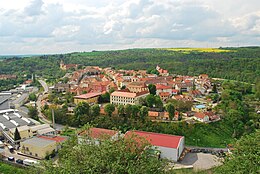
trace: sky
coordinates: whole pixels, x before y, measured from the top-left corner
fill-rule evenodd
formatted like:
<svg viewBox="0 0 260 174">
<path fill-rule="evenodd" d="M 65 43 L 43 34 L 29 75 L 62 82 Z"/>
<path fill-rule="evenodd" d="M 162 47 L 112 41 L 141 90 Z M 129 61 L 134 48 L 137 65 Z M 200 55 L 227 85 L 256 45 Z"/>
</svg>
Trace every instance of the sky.
<svg viewBox="0 0 260 174">
<path fill-rule="evenodd" d="M 126 49 L 131 48 L 166 48 L 179 47 L 210 47 L 245 46 L 260 45 L 260 0 L 0 0 L 0 55 L 13 54 L 46 54 L 76 52 L 81 51 Z"/>
</svg>

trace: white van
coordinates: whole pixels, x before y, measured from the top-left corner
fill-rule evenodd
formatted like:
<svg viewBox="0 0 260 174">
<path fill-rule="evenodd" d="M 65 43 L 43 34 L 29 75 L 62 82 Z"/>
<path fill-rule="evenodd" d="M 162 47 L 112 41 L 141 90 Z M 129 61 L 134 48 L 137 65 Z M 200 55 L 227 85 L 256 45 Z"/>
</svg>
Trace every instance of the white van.
<svg viewBox="0 0 260 174">
<path fill-rule="evenodd" d="M 1 140 L 0 143 L 0 148 L 4 148 L 4 144 Z"/>
<path fill-rule="evenodd" d="M 31 166 L 38 164 L 39 164 L 39 162 L 35 160 L 28 159 L 24 159 L 23 162 L 24 165 Z"/>
</svg>

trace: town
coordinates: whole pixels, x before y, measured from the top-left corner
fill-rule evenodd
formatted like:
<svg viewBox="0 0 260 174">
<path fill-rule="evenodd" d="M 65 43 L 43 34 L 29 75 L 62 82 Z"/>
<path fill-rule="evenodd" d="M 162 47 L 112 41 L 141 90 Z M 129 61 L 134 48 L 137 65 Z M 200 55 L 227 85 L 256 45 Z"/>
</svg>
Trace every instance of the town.
<svg viewBox="0 0 260 174">
<path fill-rule="evenodd" d="M 214 108 L 217 107 L 222 89 L 220 85 L 206 74 L 201 74 L 198 76 L 185 76 L 172 74 L 158 65 L 151 70 L 128 70 L 109 68 L 111 67 L 103 68 L 96 66 L 83 66 L 76 64 L 65 64 L 61 59 L 60 68 L 67 72 L 64 77 L 60 79 L 54 85 L 47 85 L 44 80 L 38 80 L 44 89 L 39 91 L 37 87 L 31 85 L 34 79 L 28 79 L 20 87 L 7 91 L 2 91 L 0 94 L 1 101 L 0 106 L 1 153 L 3 159 L 16 162 L 20 165 L 33 165 L 38 164 L 40 160 L 52 158 L 57 160 L 57 152 L 62 147 L 62 143 L 69 139 L 71 135 L 64 133 L 69 129 L 75 131 L 79 139 L 79 143 L 88 143 L 82 140 L 85 134 L 96 143 L 103 140 L 105 134 L 111 140 L 115 141 L 120 137 L 128 137 L 133 134 L 148 140 L 155 149 L 156 154 L 161 158 L 165 158 L 175 163 L 174 168 L 193 168 L 192 165 L 177 163 L 188 158 L 187 154 L 195 151 L 213 154 L 212 161 L 212 166 L 207 166 L 207 168 L 222 164 L 213 160 L 222 156 L 229 149 L 217 149 L 211 148 L 205 149 L 186 147 L 184 136 L 149 132 L 148 131 L 128 130 L 124 132 L 118 129 L 107 129 L 99 125 L 96 127 L 90 127 L 86 130 L 76 128 L 81 127 L 92 122 L 93 117 L 97 117 L 100 115 L 107 117 L 124 117 L 124 119 L 132 119 L 144 122 L 150 121 L 167 123 L 174 122 L 193 124 L 201 123 L 205 124 L 220 121 L 222 117 L 221 113 L 217 113 Z M 71 117 L 77 117 L 72 124 L 64 124 L 64 119 L 68 119 Z"/>
</svg>

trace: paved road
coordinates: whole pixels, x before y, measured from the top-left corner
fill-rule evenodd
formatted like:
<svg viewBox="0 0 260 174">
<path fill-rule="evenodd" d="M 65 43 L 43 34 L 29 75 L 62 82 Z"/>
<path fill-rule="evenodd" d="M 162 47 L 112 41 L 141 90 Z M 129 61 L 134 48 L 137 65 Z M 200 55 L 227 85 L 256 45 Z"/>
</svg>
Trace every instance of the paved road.
<svg viewBox="0 0 260 174">
<path fill-rule="evenodd" d="M 48 90 L 48 86 L 46 82 L 42 80 L 38 80 L 41 85 L 42 85 L 44 89 L 44 93 L 47 93 L 49 89 Z"/>
<path fill-rule="evenodd" d="M 41 109 L 41 105 L 42 95 L 41 93 L 38 97 L 37 102 L 36 101 L 37 108 L 39 115 L 38 115 L 41 122 L 49 124 L 51 124 L 51 121 L 47 120 L 43 114 L 42 115 Z"/>
</svg>

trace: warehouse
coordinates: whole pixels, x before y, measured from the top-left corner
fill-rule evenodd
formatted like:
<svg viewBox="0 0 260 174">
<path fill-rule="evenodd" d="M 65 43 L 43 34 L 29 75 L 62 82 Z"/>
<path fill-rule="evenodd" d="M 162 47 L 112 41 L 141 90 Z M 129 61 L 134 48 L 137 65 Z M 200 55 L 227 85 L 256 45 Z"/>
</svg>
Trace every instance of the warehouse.
<svg viewBox="0 0 260 174">
<path fill-rule="evenodd" d="M 184 149 L 184 136 L 180 136 L 164 134 L 148 132 L 140 131 L 128 131 L 125 135 L 125 137 L 131 137 L 132 135 L 141 137 L 145 138 L 148 142 L 158 150 L 161 152 L 160 157 L 162 158 L 166 158 L 173 161 L 177 162 L 181 155 Z"/>
</svg>

